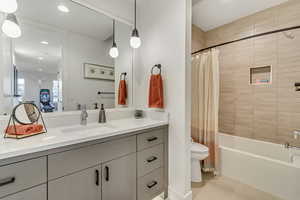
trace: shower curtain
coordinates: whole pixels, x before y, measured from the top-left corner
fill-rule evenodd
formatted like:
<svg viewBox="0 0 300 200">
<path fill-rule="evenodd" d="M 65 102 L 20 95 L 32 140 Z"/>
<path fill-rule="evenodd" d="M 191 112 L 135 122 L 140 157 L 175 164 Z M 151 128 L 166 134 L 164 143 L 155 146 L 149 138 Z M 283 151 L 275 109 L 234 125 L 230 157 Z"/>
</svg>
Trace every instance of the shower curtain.
<svg viewBox="0 0 300 200">
<path fill-rule="evenodd" d="M 192 100 L 192 137 L 194 141 L 206 145 L 209 149 L 209 157 L 204 161 L 203 170 L 206 171 L 218 172 L 218 150 L 217 146 L 218 144 L 217 140 L 218 126 L 219 97 L 219 51 L 216 49 L 212 49 L 208 52 L 207 52 L 193 56 L 192 63 L 192 89 L 193 93 Z"/>
</svg>

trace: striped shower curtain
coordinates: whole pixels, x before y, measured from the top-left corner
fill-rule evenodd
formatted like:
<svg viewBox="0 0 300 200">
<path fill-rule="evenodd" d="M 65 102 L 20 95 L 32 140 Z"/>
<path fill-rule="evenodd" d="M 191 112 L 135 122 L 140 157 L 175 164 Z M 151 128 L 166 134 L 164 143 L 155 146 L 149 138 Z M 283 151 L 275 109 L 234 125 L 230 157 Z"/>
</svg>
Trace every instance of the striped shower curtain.
<svg viewBox="0 0 300 200">
<path fill-rule="evenodd" d="M 193 93 L 192 100 L 192 137 L 194 141 L 206 145 L 209 149 L 209 157 L 204 161 L 203 170 L 206 171 L 218 172 L 218 142 L 217 138 L 218 132 L 218 122 L 219 100 L 219 51 L 216 49 L 211 49 L 210 51 L 199 54 L 193 56 L 192 65 L 192 89 Z"/>
</svg>

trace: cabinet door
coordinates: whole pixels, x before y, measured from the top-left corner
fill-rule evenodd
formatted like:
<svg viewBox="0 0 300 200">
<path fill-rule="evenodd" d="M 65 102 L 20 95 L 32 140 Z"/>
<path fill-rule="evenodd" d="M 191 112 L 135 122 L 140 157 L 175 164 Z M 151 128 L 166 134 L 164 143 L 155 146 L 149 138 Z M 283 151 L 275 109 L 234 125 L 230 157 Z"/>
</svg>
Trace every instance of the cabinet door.
<svg viewBox="0 0 300 200">
<path fill-rule="evenodd" d="M 105 163 L 102 166 L 102 200 L 136 200 L 136 154 L 133 154 Z"/>
<path fill-rule="evenodd" d="M 16 194 L 6 197 L 0 200 L 47 200 L 47 191 L 46 186 L 45 184 L 37 187 L 31 188 L 33 189 L 26 190 L 22 192 L 20 192 Z"/>
<path fill-rule="evenodd" d="M 48 187 L 48 200 L 101 200 L 101 170 L 100 166 L 81 171 L 55 180 L 49 182 Z"/>
</svg>

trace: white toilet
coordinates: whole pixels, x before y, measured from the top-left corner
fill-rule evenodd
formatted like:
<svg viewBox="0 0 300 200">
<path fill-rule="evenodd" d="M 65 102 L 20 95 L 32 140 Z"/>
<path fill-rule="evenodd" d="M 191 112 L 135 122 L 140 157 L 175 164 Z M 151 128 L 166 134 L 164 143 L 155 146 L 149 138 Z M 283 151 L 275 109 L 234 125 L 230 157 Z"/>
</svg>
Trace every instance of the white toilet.
<svg viewBox="0 0 300 200">
<path fill-rule="evenodd" d="M 209 156 L 209 148 L 201 144 L 192 142 L 191 147 L 191 176 L 192 182 L 202 182 L 201 165 L 200 161 L 204 160 L 205 159 Z"/>
</svg>

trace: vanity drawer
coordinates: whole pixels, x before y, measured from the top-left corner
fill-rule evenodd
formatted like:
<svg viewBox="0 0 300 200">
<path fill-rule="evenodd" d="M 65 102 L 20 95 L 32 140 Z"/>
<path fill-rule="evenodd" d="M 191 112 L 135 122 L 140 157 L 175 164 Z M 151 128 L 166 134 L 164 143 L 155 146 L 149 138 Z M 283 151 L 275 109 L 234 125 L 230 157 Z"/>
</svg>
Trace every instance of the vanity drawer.
<svg viewBox="0 0 300 200">
<path fill-rule="evenodd" d="M 47 158 L 43 157 L 42 158 L 34 159 L 0 167 L 0 198 L 9 195 L 32 187 L 46 182 L 47 180 L 47 174 L 46 159 Z"/>
<path fill-rule="evenodd" d="M 165 129 L 157 129 L 159 130 L 155 130 L 141 134 L 137 136 L 138 144 L 138 151 L 154 146 L 160 144 L 164 142 L 164 135 Z"/>
<path fill-rule="evenodd" d="M 149 173 L 154 170 L 163 166 L 163 144 L 161 144 L 151 148 L 138 152 L 138 176 L 140 177 L 145 175 Z"/>
<path fill-rule="evenodd" d="M 107 142 L 93 145 L 55 154 L 49 155 L 48 158 L 48 174 L 49 180 L 55 179 L 78 171 L 92 167 L 101 163 L 109 161 L 114 159 L 120 157 L 136 152 L 136 136 L 127 137 L 122 139 L 114 140 Z"/>
<path fill-rule="evenodd" d="M 163 180 L 163 168 L 160 168 L 147 175 L 138 179 L 138 200 L 151 200 L 155 197 L 162 193 L 163 191 L 164 184 Z"/>
<path fill-rule="evenodd" d="M 15 194 L 8 196 L 0 200 L 47 200 L 47 185 L 45 184 L 38 186 Z"/>
</svg>

